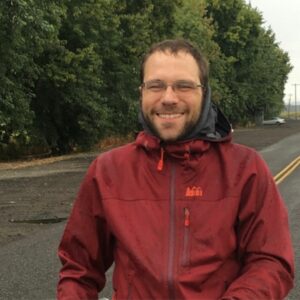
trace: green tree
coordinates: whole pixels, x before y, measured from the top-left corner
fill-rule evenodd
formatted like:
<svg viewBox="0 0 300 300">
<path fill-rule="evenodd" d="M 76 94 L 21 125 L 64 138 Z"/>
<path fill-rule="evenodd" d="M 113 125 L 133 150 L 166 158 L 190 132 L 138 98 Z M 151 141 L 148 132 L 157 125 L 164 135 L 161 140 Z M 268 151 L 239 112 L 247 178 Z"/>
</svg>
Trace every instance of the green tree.
<svg viewBox="0 0 300 300">
<path fill-rule="evenodd" d="M 247 78 L 248 85 L 245 87 L 248 95 L 252 95 L 251 99 L 249 98 L 245 100 L 248 115 L 250 119 L 254 119 L 257 113 L 263 112 L 267 118 L 280 113 L 284 106 L 283 100 L 284 96 L 284 86 L 287 80 L 288 73 L 292 70 L 289 58 L 287 53 L 283 51 L 275 40 L 275 36 L 271 29 L 267 29 L 261 28 L 260 33 L 253 48 L 254 49 L 248 53 L 248 72 L 241 75 Z M 252 56 L 249 55 L 252 52 Z"/>
<path fill-rule="evenodd" d="M 1 132 L 0 136 L 2 144 L 8 144 L 13 134 L 17 135 L 24 132 L 27 127 L 30 123 L 32 116 L 29 106 L 32 97 L 31 88 L 34 80 L 39 72 L 38 68 L 32 61 L 32 56 L 36 40 L 29 40 L 30 35 L 34 29 L 31 25 L 32 21 L 32 15 L 30 14 L 29 5 L 23 1 L 2 1 L 0 5 L 0 54 L 1 58 L 0 63 L 0 128 Z"/>
<path fill-rule="evenodd" d="M 69 152 L 76 146 L 88 147 L 104 135 L 107 125 L 107 117 L 108 111 L 105 98 L 99 91 L 103 85 L 102 68 L 102 58 L 99 53 L 104 56 L 110 50 L 102 45 L 108 45 L 113 42 L 114 37 L 118 23 L 114 21 L 112 1 L 98 1 L 92 5 L 92 1 L 66 1 L 64 7 L 65 13 L 61 20 L 56 33 L 57 39 L 52 42 L 39 57 L 42 68 L 42 72 L 35 86 L 36 97 L 32 103 L 32 107 L 36 113 L 35 124 L 45 137 L 52 150 L 56 152 Z M 99 48 L 99 44 L 102 48 L 102 54 Z"/>
<path fill-rule="evenodd" d="M 220 96 L 220 103 L 228 116 L 233 123 L 253 121 L 256 114 L 272 104 L 272 106 L 281 107 L 282 101 L 283 86 L 290 68 L 288 61 L 288 57 L 278 46 L 271 31 L 264 31 L 262 17 L 260 13 L 242 0 L 227 0 L 225 1 L 215 0 L 213 1 L 207 1 L 207 16 L 212 18 L 215 31 L 214 39 L 220 47 L 223 55 L 224 68 L 220 74 L 214 73 L 218 81 L 225 90 L 224 97 Z M 268 62 L 271 56 L 274 60 L 273 67 L 266 66 L 266 62 Z M 258 82 L 257 78 L 265 78 L 265 80 Z M 277 64 L 278 66 L 276 71 L 272 70 Z M 277 88 L 273 88 L 275 85 L 281 89 L 281 93 Z"/>
<path fill-rule="evenodd" d="M 89 146 L 101 138 L 110 134 L 125 134 L 137 128 L 138 94 L 138 80 L 140 56 L 153 41 L 167 35 L 171 30 L 170 26 L 165 28 L 166 24 L 172 24 L 173 17 L 171 8 L 176 6 L 174 1 L 166 1 L 160 4 L 156 1 L 147 1 L 143 2 L 102 0 L 92 1 L 74 1 L 65 1 L 65 15 L 61 22 L 58 35 L 59 40 L 51 44 L 41 56 L 43 71 L 36 85 L 36 97 L 32 104 L 37 116 L 35 122 L 46 137 L 51 148 L 61 152 L 66 152 L 76 145 Z"/>
<path fill-rule="evenodd" d="M 49 2 L 31 0 L 27 1 L 17 0 L 3 1 L 0 4 L 0 78 L 1 82 L 0 89 L 0 141 L 2 150 L 6 148 L 10 144 L 18 145 L 27 143 L 30 139 L 30 132 L 32 129 L 32 122 L 34 114 L 30 107 L 31 101 L 35 97 L 34 88 L 35 83 L 41 72 L 41 67 L 36 61 L 39 56 L 52 38 L 55 30 L 52 24 L 54 14 L 59 12 L 57 5 Z"/>
</svg>

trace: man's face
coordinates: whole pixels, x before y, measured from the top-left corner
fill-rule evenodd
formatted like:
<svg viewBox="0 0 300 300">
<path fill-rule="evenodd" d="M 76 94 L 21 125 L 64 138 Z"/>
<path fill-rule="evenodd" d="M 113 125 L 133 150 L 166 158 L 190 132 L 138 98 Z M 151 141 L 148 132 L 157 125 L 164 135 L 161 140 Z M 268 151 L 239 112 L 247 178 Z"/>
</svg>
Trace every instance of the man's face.
<svg viewBox="0 0 300 300">
<path fill-rule="evenodd" d="M 203 95 L 203 91 L 201 87 L 189 88 L 180 88 L 174 91 L 171 85 L 175 82 L 190 84 L 200 84 L 200 71 L 195 60 L 190 54 L 183 52 L 179 52 L 175 55 L 168 52 L 162 52 L 158 51 L 149 56 L 145 64 L 144 73 L 144 82 L 147 84 L 141 90 L 141 103 L 142 111 L 146 120 L 154 131 L 162 140 L 167 142 L 176 141 L 195 125 L 200 115 Z M 169 84 L 166 89 L 155 88 L 162 82 Z"/>
</svg>

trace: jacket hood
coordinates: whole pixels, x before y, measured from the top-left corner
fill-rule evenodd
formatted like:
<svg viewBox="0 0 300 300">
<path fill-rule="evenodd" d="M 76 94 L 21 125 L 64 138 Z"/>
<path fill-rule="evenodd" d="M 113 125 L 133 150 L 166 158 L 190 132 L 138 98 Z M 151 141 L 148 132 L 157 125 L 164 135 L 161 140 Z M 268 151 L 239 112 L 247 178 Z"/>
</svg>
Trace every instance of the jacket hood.
<svg viewBox="0 0 300 300">
<path fill-rule="evenodd" d="M 178 140 L 181 141 L 185 141 L 195 139 L 200 139 L 210 141 L 223 141 L 231 139 L 231 126 L 227 119 L 217 105 L 211 101 L 211 90 L 208 86 L 206 93 L 205 98 L 203 102 L 202 111 L 200 116 L 197 122 L 193 128 Z M 153 132 L 145 119 L 141 109 L 140 108 L 139 116 L 139 120 L 143 127 L 146 132 L 152 135 L 156 136 L 157 135 Z"/>
</svg>

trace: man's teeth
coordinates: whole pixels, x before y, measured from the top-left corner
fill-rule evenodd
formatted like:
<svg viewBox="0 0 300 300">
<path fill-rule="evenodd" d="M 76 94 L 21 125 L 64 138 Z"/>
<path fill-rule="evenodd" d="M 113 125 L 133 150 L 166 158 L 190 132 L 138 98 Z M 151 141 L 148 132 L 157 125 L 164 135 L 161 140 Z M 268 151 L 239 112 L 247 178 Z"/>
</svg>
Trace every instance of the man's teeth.
<svg viewBox="0 0 300 300">
<path fill-rule="evenodd" d="M 158 113 L 158 116 L 162 118 L 169 119 L 177 118 L 181 116 L 182 115 L 181 113 L 173 114 L 162 114 Z"/>
</svg>

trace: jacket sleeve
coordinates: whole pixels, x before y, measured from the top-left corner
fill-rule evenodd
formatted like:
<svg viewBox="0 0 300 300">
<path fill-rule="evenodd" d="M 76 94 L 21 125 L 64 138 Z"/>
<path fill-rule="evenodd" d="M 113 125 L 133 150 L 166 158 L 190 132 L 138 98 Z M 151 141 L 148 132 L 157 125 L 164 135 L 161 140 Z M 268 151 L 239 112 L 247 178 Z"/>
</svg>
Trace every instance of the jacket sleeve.
<svg viewBox="0 0 300 300">
<path fill-rule="evenodd" d="M 224 300 L 233 300 L 237 299 L 246 300 L 258 299 L 279 300 L 285 297 L 293 286 L 294 272 L 294 261 L 293 252 L 289 228 L 287 211 L 270 172 L 264 161 L 257 155 L 253 164 L 254 171 L 248 179 L 244 186 L 239 210 L 237 227 L 238 249 L 239 258 L 243 267 L 239 276 L 235 281 L 233 281 L 221 299 Z"/>
<path fill-rule="evenodd" d="M 105 284 L 105 273 L 113 262 L 113 238 L 109 230 L 105 219 L 103 215 L 103 210 L 101 204 L 101 196 L 95 175 L 97 163 L 95 161 L 90 167 L 82 184 L 64 232 L 58 251 L 58 255 L 62 263 L 62 267 L 59 274 L 59 280 L 57 290 L 57 298 L 61 300 L 70 299 L 74 300 L 79 299 L 98 299 L 98 292 L 102 290 Z"/>
</svg>

